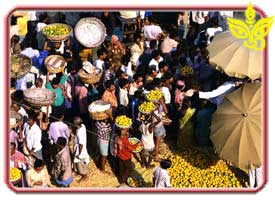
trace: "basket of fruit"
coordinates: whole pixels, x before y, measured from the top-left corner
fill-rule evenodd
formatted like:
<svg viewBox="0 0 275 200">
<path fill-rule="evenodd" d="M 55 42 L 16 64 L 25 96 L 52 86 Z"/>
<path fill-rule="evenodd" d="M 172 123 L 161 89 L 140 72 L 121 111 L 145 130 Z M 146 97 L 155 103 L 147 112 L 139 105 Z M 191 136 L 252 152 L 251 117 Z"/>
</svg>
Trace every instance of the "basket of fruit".
<svg viewBox="0 0 275 200">
<path fill-rule="evenodd" d="M 10 169 L 10 173 L 9 178 L 10 182 L 14 185 L 18 184 L 21 180 L 22 176 L 21 171 L 18 169 L 13 167 L 11 168 Z"/>
<path fill-rule="evenodd" d="M 109 115 L 106 113 L 108 112 L 112 113 L 111 105 L 109 103 L 102 100 L 98 100 L 93 102 L 89 105 L 88 109 L 90 117 L 95 120 L 104 120 L 109 118 Z"/>
<path fill-rule="evenodd" d="M 45 66 L 50 73 L 54 73 L 54 74 L 58 73 L 63 72 L 65 68 L 67 65 L 67 63 L 63 57 L 59 55 L 52 55 L 48 56 L 45 60 Z"/>
<path fill-rule="evenodd" d="M 163 115 L 161 119 L 164 125 L 169 126 L 172 122 L 172 120 L 165 115 L 164 116 Z"/>
<path fill-rule="evenodd" d="M 13 54 L 15 55 L 11 55 L 10 66 L 11 74 L 11 78 L 19 78 L 23 76 L 29 72 L 31 68 L 32 64 L 31 59 L 27 56 L 19 54 Z"/>
<path fill-rule="evenodd" d="M 146 98 L 148 101 L 157 102 L 163 97 L 163 95 L 161 91 L 159 90 L 151 90 L 146 96 Z"/>
<path fill-rule="evenodd" d="M 78 21 L 74 29 L 75 36 L 78 41 L 84 46 L 89 48 L 96 47 L 100 45 L 104 42 L 106 34 L 106 28 L 104 24 L 98 19 L 94 17 L 86 17 L 88 18 L 84 18 Z"/>
<path fill-rule="evenodd" d="M 145 102 L 147 101 L 143 102 L 141 105 L 140 104 L 138 108 L 140 113 L 145 114 L 143 115 L 147 115 L 149 114 L 153 111 L 156 110 L 156 107 L 154 103 L 152 102 Z"/>
<path fill-rule="evenodd" d="M 135 153 L 137 153 L 142 151 L 143 147 L 143 146 L 139 139 L 135 138 L 136 137 L 132 137 L 128 139 L 128 140 L 131 145 L 135 145 L 135 144 L 139 143 L 134 151 L 133 149 L 134 154 Z"/>
<path fill-rule="evenodd" d="M 42 106 L 46 106 L 50 105 L 54 102 L 56 98 L 56 94 L 52 91 L 48 89 L 44 88 L 32 88 L 25 90 L 23 96 L 24 94 L 24 99 L 26 103 L 32 107 L 36 108 L 40 108 Z"/>
<path fill-rule="evenodd" d="M 43 28 L 42 32 L 48 40 L 55 41 L 60 41 L 68 39 L 70 36 L 72 29 L 69 25 L 60 23 L 53 23 L 48 25 Z"/>
<path fill-rule="evenodd" d="M 128 186 L 133 187 L 145 187 L 146 185 L 146 184 L 142 178 L 132 177 L 128 177 L 127 181 L 126 181 L 128 185 Z"/>
<path fill-rule="evenodd" d="M 131 119 L 124 115 L 123 115 L 116 117 L 115 121 L 115 125 L 119 128 L 125 129 L 129 129 L 131 127 L 132 123 L 132 119 Z"/>
<path fill-rule="evenodd" d="M 84 69 L 80 69 L 78 73 L 78 76 L 79 78 L 83 83 L 92 84 L 99 82 L 101 77 L 103 73 L 104 72 L 100 72 L 98 75 L 96 72 L 91 73 L 87 73 Z"/>
<path fill-rule="evenodd" d="M 192 67 L 188 66 L 183 66 L 185 67 L 182 67 L 180 71 L 181 73 L 181 75 L 186 76 L 192 76 L 194 73 L 194 71 Z"/>
</svg>

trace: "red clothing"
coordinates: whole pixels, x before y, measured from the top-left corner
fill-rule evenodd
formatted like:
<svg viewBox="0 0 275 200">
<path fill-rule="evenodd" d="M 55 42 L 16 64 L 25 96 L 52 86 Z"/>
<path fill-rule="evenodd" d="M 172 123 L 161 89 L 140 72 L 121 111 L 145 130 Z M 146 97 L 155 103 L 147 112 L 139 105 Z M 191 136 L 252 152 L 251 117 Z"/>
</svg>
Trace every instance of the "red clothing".
<svg viewBox="0 0 275 200">
<path fill-rule="evenodd" d="M 11 154 L 10 160 L 14 161 L 15 163 L 15 167 L 18 168 L 19 166 L 18 167 L 18 162 L 21 162 L 25 164 L 26 167 L 28 164 L 28 162 L 26 158 L 23 153 L 22 153 L 18 151 L 16 151 L 12 156 Z"/>
<path fill-rule="evenodd" d="M 132 151 L 136 148 L 138 144 L 133 145 L 132 146 L 129 142 L 127 137 L 120 137 L 120 145 L 118 145 L 117 156 L 122 160 L 127 160 L 131 159 L 132 155 Z"/>
</svg>

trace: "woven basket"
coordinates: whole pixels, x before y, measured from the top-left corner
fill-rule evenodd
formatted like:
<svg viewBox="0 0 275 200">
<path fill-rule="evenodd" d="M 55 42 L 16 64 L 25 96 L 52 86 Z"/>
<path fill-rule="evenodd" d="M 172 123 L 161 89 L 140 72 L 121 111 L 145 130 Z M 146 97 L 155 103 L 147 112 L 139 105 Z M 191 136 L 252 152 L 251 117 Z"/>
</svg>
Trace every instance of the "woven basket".
<svg viewBox="0 0 275 200">
<path fill-rule="evenodd" d="M 76 39 L 84 46 L 89 48 L 96 47 L 100 45 L 104 42 L 106 34 L 106 28 L 104 24 L 98 19 L 94 17 L 87 17 L 89 18 L 84 18 L 78 21 L 78 22 L 76 25 L 74 30 Z"/>
<path fill-rule="evenodd" d="M 11 55 L 10 62 L 11 78 L 19 78 L 23 76 L 29 72 L 32 66 L 32 64 L 31 59 L 27 56 L 20 54 L 13 54 L 15 55 Z"/>
<path fill-rule="evenodd" d="M 58 23 L 52 23 L 54 24 L 50 24 L 46 26 L 42 29 L 42 32 L 48 40 L 53 41 L 59 41 L 68 40 L 66 39 L 70 38 L 71 32 L 72 31 L 72 27 L 66 24 Z M 70 30 L 71 31 L 67 34 L 59 36 L 50 36 L 45 33 L 45 29 L 51 26 L 57 26 L 55 25 L 60 25 L 67 26 Z"/>
<path fill-rule="evenodd" d="M 87 73 L 82 69 L 80 69 L 78 73 L 79 78 L 83 83 L 92 84 L 99 82 L 103 72 L 102 72 L 99 74 L 93 73 L 91 74 Z"/>
<path fill-rule="evenodd" d="M 24 91 L 24 99 L 26 103 L 32 107 L 37 108 L 41 107 L 42 106 L 48 106 L 52 104 L 55 100 L 56 98 L 56 94 L 52 91 L 48 89 L 44 88 L 31 88 Z"/>
<path fill-rule="evenodd" d="M 88 108 L 90 117 L 95 120 L 104 120 L 109 118 L 109 117 L 106 113 L 106 112 L 110 112 L 110 113 L 112 112 L 111 105 L 109 109 L 99 112 L 100 111 L 96 112 L 92 112 L 92 107 L 96 105 L 101 106 L 101 105 L 103 106 L 110 105 L 109 103 L 101 100 L 97 100 L 97 101 L 92 102 L 89 106 Z"/>
<path fill-rule="evenodd" d="M 63 71 L 64 71 L 65 68 L 67 64 L 65 60 L 62 56 L 58 55 L 52 55 L 48 56 L 45 60 L 45 66 L 50 73 L 59 73 Z"/>
</svg>

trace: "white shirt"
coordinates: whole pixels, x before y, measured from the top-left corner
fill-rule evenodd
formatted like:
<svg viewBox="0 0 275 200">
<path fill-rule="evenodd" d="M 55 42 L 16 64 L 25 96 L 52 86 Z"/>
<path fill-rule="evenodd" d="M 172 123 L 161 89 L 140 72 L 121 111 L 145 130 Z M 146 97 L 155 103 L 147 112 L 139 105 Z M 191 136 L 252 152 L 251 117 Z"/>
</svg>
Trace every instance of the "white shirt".
<svg viewBox="0 0 275 200">
<path fill-rule="evenodd" d="M 39 22 L 37 25 L 36 30 L 38 32 L 42 31 L 45 26 L 47 26 L 47 24 Z"/>
<path fill-rule="evenodd" d="M 153 65 L 157 66 L 156 67 L 157 72 L 159 72 L 159 66 L 158 68 L 159 63 L 163 61 L 163 57 L 160 57 L 159 61 L 155 60 L 154 58 L 150 60 L 152 61 L 149 62 L 149 66 Z"/>
<path fill-rule="evenodd" d="M 96 68 L 100 69 L 102 72 L 104 68 L 104 61 L 102 60 L 97 59 L 94 64 Z"/>
<path fill-rule="evenodd" d="M 30 152 L 33 148 L 35 149 L 34 152 L 36 152 L 42 149 L 41 139 L 42 137 L 42 132 L 38 125 L 35 122 L 30 129 L 29 123 L 28 125 L 27 123 L 26 128 L 25 134 L 27 147 Z"/>
<path fill-rule="evenodd" d="M 18 111 L 19 114 L 24 118 L 24 117 L 28 118 L 28 115 L 25 109 L 21 106 L 20 105 L 20 109 Z"/>
<path fill-rule="evenodd" d="M 209 11 L 192 11 L 192 20 L 197 23 L 200 24 L 204 24 L 205 22 L 205 21 L 204 17 L 207 16 L 208 12 Z"/>
<path fill-rule="evenodd" d="M 158 38 L 156 37 L 160 36 L 158 35 L 163 32 L 160 26 L 156 25 L 145 25 L 144 28 L 144 38 L 149 40 L 153 40 Z"/>
<path fill-rule="evenodd" d="M 258 167 L 260 168 L 254 168 L 256 169 L 250 168 L 249 171 L 249 180 L 250 188 L 253 188 L 261 186 L 263 180 L 262 177 L 262 166 Z"/>
<path fill-rule="evenodd" d="M 128 97 L 128 93 L 127 89 L 123 89 L 119 88 L 119 99 L 120 105 L 127 106 L 128 106 L 129 101 Z"/>
<path fill-rule="evenodd" d="M 210 38 L 214 36 L 216 32 L 222 32 L 223 31 L 221 27 L 216 27 L 218 28 L 207 28 L 207 31 L 206 31 L 208 35 L 208 41 L 207 41 L 209 45 L 210 43 Z"/>
<path fill-rule="evenodd" d="M 199 92 L 199 98 L 211 100 L 210 101 L 213 103 L 220 105 L 226 95 L 230 93 L 236 89 L 235 84 L 236 83 L 229 81 L 231 82 L 226 82 L 220 86 L 216 89 L 212 91 L 208 92 Z"/>
<path fill-rule="evenodd" d="M 168 87 L 162 87 L 161 90 L 162 91 L 165 102 L 165 104 L 170 104 L 171 102 L 171 94 Z"/>
<path fill-rule="evenodd" d="M 80 162 L 82 159 L 86 161 L 84 161 L 87 165 L 89 162 L 89 157 L 87 149 L 87 135 L 86 128 L 84 124 L 81 124 L 81 127 L 76 130 L 76 133 L 74 141 L 74 158 L 73 162 L 76 163 Z M 82 144 L 83 146 L 81 153 L 79 155 L 79 144 Z M 76 158 L 77 155 L 80 159 Z"/>
<path fill-rule="evenodd" d="M 132 65 L 130 61 L 127 66 L 123 65 L 122 66 L 120 69 L 125 73 L 127 74 L 127 76 L 133 77 Z"/>
<path fill-rule="evenodd" d="M 170 178 L 167 171 L 166 170 L 161 168 L 162 167 L 157 167 L 153 172 L 153 178 L 155 179 L 155 183 L 154 187 L 157 188 L 162 188 L 171 187 Z"/>
<path fill-rule="evenodd" d="M 149 127 L 150 123 L 149 123 L 145 125 L 144 122 L 141 124 L 142 137 L 141 135 L 141 141 L 143 145 L 143 148 L 146 150 L 150 150 L 154 149 L 155 145 L 154 142 L 154 138 L 153 129 L 152 132 L 149 132 Z"/>
</svg>

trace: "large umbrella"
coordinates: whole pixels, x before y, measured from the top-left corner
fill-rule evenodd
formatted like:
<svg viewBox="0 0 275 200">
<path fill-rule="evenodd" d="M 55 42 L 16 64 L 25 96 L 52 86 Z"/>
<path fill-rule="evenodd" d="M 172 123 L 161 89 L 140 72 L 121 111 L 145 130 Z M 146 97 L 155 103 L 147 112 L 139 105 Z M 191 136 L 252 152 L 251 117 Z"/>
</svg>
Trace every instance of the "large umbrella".
<svg viewBox="0 0 275 200">
<path fill-rule="evenodd" d="M 227 75 L 234 77 L 243 78 L 247 76 L 253 80 L 261 77 L 262 72 L 262 68 L 263 62 L 262 63 L 263 56 L 263 52 L 248 48 L 243 45 L 243 40 L 239 40 L 232 36 L 229 30 L 224 32 L 216 35 L 213 40 L 208 47 L 210 58 L 210 63 L 214 64 L 218 67 L 222 68 Z"/>
<path fill-rule="evenodd" d="M 262 147 L 261 110 L 262 105 L 261 96 L 261 83 L 247 83 L 242 87 L 225 97 L 225 98 L 214 114 L 212 119 L 211 132 L 210 137 L 214 146 L 220 157 L 230 162 L 241 169 L 247 171 L 250 163 L 256 166 L 261 166 Z"/>
</svg>

